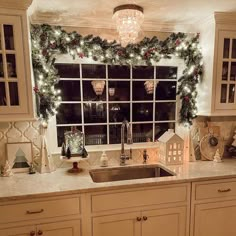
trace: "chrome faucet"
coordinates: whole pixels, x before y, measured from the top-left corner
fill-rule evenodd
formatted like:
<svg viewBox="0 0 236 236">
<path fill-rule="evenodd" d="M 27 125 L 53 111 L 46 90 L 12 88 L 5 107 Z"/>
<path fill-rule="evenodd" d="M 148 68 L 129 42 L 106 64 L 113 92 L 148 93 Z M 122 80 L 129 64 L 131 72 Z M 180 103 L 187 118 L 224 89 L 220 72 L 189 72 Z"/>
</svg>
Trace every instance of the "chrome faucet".
<svg viewBox="0 0 236 236">
<path fill-rule="evenodd" d="M 127 129 L 127 144 L 132 144 L 132 137 L 131 126 L 127 120 L 125 120 L 122 122 L 121 129 L 121 147 L 120 164 L 121 166 L 125 165 L 125 161 L 132 158 L 131 155 L 131 150 L 130 152 L 130 156 L 128 156 L 125 154 L 124 145 L 124 141 L 125 126 Z"/>
</svg>

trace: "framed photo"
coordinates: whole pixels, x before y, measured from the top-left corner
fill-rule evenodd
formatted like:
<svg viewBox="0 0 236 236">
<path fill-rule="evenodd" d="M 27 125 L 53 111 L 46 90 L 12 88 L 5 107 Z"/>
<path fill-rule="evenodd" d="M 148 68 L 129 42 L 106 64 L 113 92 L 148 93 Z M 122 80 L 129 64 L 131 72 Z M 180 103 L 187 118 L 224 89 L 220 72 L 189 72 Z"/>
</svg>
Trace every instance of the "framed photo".
<svg viewBox="0 0 236 236">
<path fill-rule="evenodd" d="M 29 170 L 30 165 L 32 162 L 32 143 L 30 142 L 20 142 L 18 143 L 7 143 L 6 146 L 6 150 L 7 158 L 11 167 L 13 172 L 28 172 Z"/>
</svg>

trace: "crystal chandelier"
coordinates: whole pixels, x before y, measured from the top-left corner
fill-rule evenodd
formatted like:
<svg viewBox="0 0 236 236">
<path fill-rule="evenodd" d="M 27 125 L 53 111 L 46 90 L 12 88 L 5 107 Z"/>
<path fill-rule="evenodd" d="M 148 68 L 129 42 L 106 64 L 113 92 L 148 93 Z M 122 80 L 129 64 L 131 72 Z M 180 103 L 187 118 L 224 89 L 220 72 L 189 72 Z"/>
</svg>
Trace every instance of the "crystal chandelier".
<svg viewBox="0 0 236 236">
<path fill-rule="evenodd" d="M 144 19 L 143 8 L 137 5 L 131 4 L 124 4 L 126 5 L 121 5 L 116 7 L 113 12 L 113 19 L 115 22 L 122 46 L 126 46 L 129 43 L 134 43 L 137 38 L 140 31 L 143 20 Z"/>
</svg>

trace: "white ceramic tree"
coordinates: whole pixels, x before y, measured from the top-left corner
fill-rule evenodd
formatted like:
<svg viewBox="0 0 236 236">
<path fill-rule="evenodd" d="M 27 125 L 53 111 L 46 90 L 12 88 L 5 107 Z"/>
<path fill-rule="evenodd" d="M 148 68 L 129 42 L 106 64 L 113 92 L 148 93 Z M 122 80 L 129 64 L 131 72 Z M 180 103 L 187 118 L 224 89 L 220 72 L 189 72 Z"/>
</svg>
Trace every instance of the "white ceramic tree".
<svg viewBox="0 0 236 236">
<path fill-rule="evenodd" d="M 215 155 L 214 154 L 214 159 L 212 159 L 216 162 L 222 162 L 220 154 L 219 149 L 217 149 Z"/>
</svg>

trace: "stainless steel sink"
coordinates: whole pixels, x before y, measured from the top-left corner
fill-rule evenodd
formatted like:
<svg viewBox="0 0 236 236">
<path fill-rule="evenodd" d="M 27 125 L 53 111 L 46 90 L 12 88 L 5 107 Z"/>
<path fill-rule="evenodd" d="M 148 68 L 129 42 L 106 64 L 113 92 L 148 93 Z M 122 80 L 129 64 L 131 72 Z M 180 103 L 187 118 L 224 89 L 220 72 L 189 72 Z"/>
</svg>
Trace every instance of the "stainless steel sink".
<svg viewBox="0 0 236 236">
<path fill-rule="evenodd" d="M 92 170 L 89 172 L 91 177 L 93 181 L 98 183 L 103 182 L 108 182 L 125 180 L 140 179 L 161 177 L 172 176 L 175 174 L 157 165 L 153 166 L 154 165 L 150 166 L 142 165 L 144 166 L 131 166 L 121 167 L 102 169 L 96 169 Z"/>
</svg>

